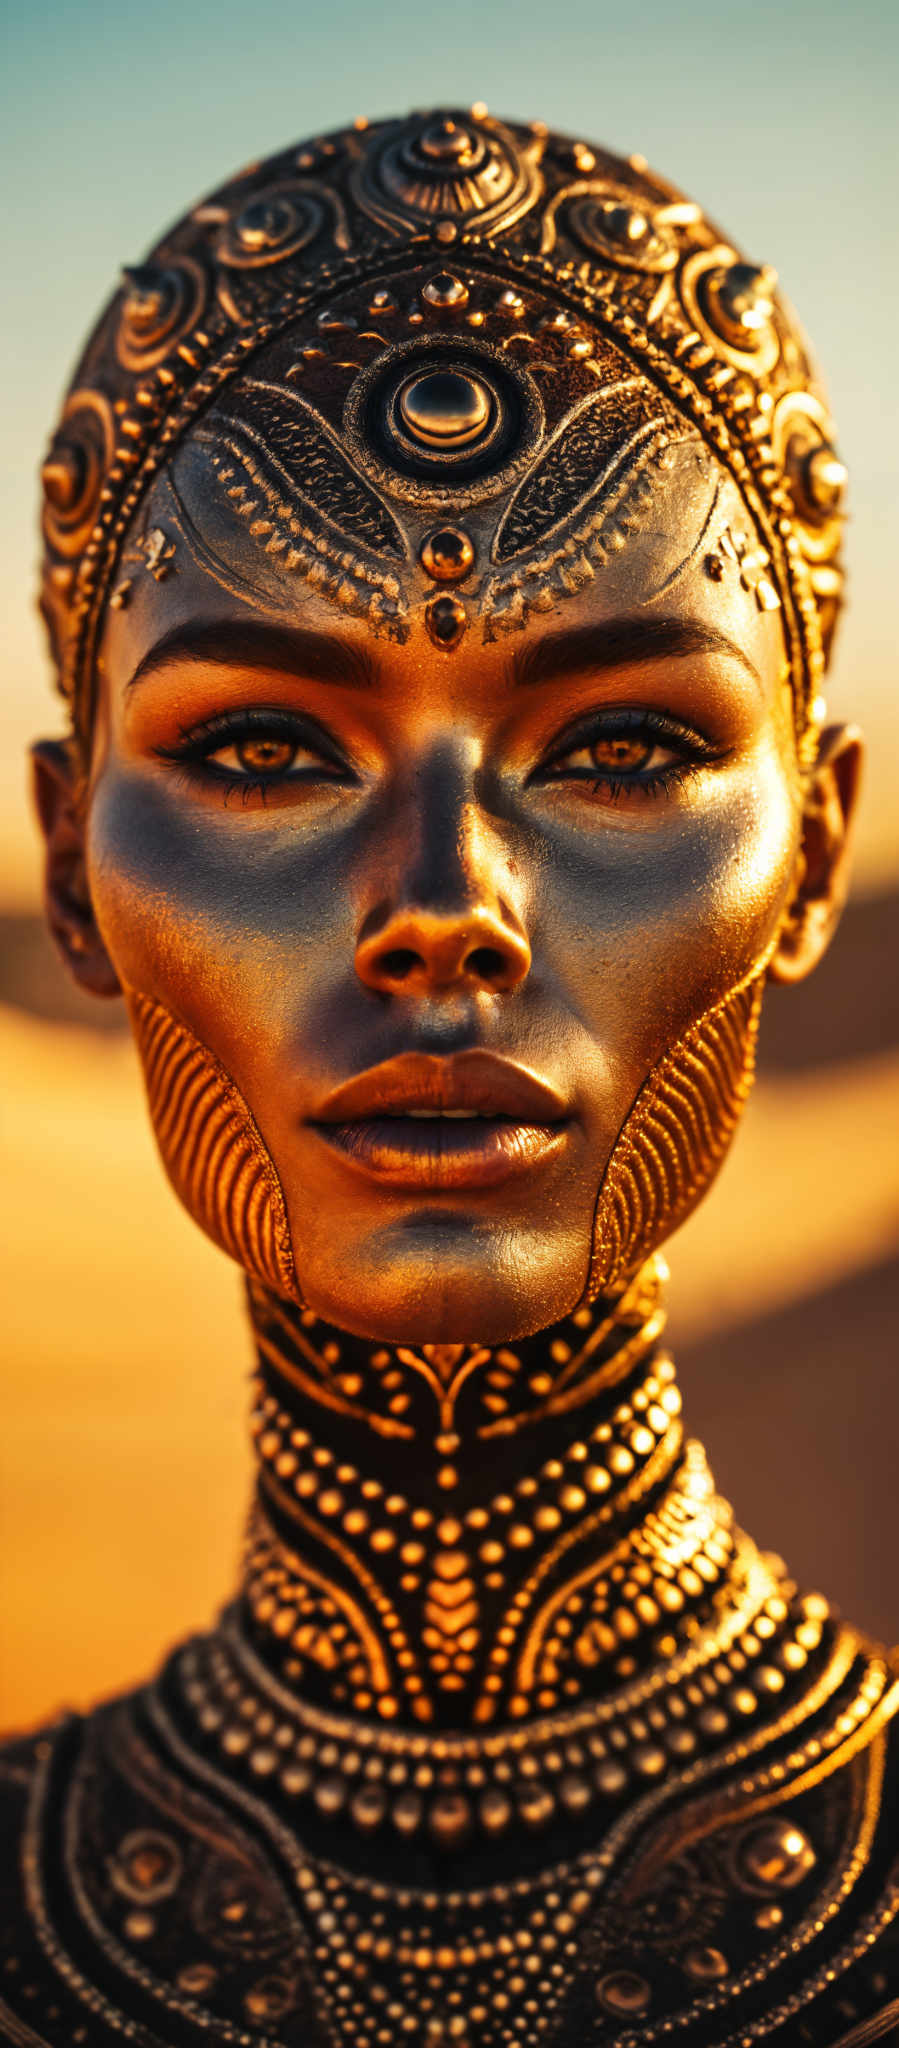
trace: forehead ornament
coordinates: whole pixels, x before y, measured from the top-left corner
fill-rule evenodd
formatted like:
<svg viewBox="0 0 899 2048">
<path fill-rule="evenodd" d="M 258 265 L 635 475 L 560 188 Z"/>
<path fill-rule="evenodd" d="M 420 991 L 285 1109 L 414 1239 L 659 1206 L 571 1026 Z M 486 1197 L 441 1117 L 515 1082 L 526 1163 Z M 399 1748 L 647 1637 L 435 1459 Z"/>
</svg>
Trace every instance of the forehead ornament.
<svg viewBox="0 0 899 2048">
<path fill-rule="evenodd" d="M 629 384 L 657 392 L 666 435 L 696 436 L 731 475 L 745 501 L 748 547 L 739 561 L 759 600 L 780 599 L 802 742 L 811 758 L 814 706 L 840 598 L 843 469 L 808 347 L 768 268 L 752 266 L 718 237 L 699 209 L 633 157 L 626 160 L 535 124 L 500 123 L 480 106 L 352 127 L 286 150 L 241 174 L 178 222 L 126 282 L 90 339 L 45 465 L 43 606 L 78 729 L 86 733 L 103 610 L 119 583 L 121 553 L 153 481 L 186 437 L 247 380 L 263 351 L 284 343 L 305 383 L 302 420 L 269 394 L 267 420 L 305 503 L 301 536 L 286 518 L 282 545 L 342 592 L 385 585 L 380 535 L 397 525 L 390 504 L 403 499 L 404 550 L 436 582 L 454 583 L 473 569 L 466 550 L 435 541 L 472 507 L 496 503 L 476 548 L 502 569 L 509 629 L 533 609 L 537 537 L 544 534 L 556 590 L 578 589 L 640 510 L 628 502 L 613 529 L 568 531 L 596 476 L 613 416 Z M 429 629 L 442 646 L 460 629 L 461 599 L 433 597 Z M 716 554 L 713 577 L 736 566 Z"/>
<path fill-rule="evenodd" d="M 358 460 L 373 473 L 381 488 L 421 498 L 426 493 L 438 502 L 448 484 L 462 499 L 499 489 L 508 466 L 522 464 L 539 443 L 543 422 L 542 404 L 532 377 L 494 349 L 464 335 L 436 333 L 395 345 L 363 371 L 348 392 L 344 425 Z"/>
<path fill-rule="evenodd" d="M 436 581 L 453 582 L 463 579 L 473 565 L 475 551 L 470 537 L 463 531 L 454 527 L 444 526 L 436 529 L 426 536 L 420 549 L 420 560 L 427 574 Z"/>
<path fill-rule="evenodd" d="M 434 644 L 445 651 L 450 651 L 458 644 L 464 632 L 467 621 L 465 606 L 459 597 L 452 595 L 444 595 L 432 599 L 426 609 L 426 624 L 429 635 Z"/>
<path fill-rule="evenodd" d="M 496 123 L 439 112 L 418 117 L 378 139 L 365 157 L 355 185 L 367 208 L 386 225 L 429 227 L 441 241 L 454 240 L 458 232 L 471 224 L 481 233 L 507 228 L 532 204 L 540 189 L 539 145 L 535 137 L 525 149 L 515 146 L 509 133 Z"/>
<path fill-rule="evenodd" d="M 412 377 L 399 389 L 397 403 L 403 426 L 411 438 L 430 448 L 451 449 L 467 447 L 482 437 L 489 425 L 497 401 L 480 377 L 453 369 L 435 369 Z"/>
</svg>

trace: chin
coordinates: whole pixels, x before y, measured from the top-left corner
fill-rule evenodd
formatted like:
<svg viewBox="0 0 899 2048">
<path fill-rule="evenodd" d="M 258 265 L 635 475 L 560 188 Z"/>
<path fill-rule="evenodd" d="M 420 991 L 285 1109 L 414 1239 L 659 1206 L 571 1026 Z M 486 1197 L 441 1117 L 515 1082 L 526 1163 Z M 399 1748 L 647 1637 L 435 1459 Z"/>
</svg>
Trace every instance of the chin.
<svg viewBox="0 0 899 2048">
<path fill-rule="evenodd" d="M 354 1334 L 385 1343 L 476 1343 L 493 1345 L 530 1335 L 569 1313 L 578 1304 L 586 1284 L 588 1244 L 555 1240 L 550 1232 L 513 1226 L 506 1229 L 440 1210 L 424 1212 L 375 1232 L 343 1254 L 339 1269 L 316 1260 L 300 1268 L 304 1301 L 319 1316 Z"/>
</svg>

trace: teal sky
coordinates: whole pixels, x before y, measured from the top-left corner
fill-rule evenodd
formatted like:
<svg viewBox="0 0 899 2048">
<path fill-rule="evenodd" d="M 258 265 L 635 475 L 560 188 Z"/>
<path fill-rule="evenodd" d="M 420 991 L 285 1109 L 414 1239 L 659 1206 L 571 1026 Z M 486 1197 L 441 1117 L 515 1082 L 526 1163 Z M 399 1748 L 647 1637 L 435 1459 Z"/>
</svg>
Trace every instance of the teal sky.
<svg viewBox="0 0 899 2048">
<path fill-rule="evenodd" d="M 861 856 L 865 874 L 899 873 L 894 566 L 897 502 L 897 106 L 899 102 L 899 9 L 868 0 L 850 6 L 804 0 L 605 4 L 598 0 L 455 0 L 438 8 L 426 0 L 321 0 L 317 8 L 271 0 L 80 0 L 7 4 L 4 19 L 6 98 L 0 147 L 7 302 L 0 333 L 3 469 L 0 487 L 0 551 L 6 659 L 0 718 L 0 897 L 31 889 L 19 759 L 24 735 L 46 719 L 46 666 L 32 614 L 36 469 L 62 387 L 85 331 L 118 274 L 190 201 L 253 157 L 353 117 L 484 99 L 494 112 L 546 121 L 625 152 L 639 150 L 705 206 L 750 257 L 774 263 L 823 363 L 852 476 L 851 602 L 830 695 L 835 708 L 863 716 L 875 743 Z"/>
</svg>

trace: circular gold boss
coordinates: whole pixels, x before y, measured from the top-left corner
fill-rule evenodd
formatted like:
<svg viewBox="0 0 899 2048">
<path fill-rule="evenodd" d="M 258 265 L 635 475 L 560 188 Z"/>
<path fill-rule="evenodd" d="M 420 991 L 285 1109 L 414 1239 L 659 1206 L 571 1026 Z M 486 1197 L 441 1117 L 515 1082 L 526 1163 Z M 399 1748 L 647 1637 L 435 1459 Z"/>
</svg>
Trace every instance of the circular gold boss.
<svg viewBox="0 0 899 2048">
<path fill-rule="evenodd" d="M 491 394 L 480 377 L 455 369 L 433 369 L 414 375 L 402 386 L 398 396 L 398 410 L 403 426 L 412 439 L 428 447 L 447 449 L 466 447 L 479 438 L 489 425 L 493 409 Z"/>
</svg>

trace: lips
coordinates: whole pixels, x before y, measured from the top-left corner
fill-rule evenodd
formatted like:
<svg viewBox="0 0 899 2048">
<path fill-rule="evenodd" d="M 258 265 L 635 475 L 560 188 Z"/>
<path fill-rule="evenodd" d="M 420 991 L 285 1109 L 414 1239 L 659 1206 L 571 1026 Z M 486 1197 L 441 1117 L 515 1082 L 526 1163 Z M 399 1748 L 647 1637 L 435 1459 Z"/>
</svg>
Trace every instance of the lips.
<svg viewBox="0 0 899 2048">
<path fill-rule="evenodd" d="M 515 1063 L 479 1048 L 448 1057 L 409 1052 L 344 1082 L 327 1097 L 310 1121 L 320 1136 L 362 1173 L 390 1185 L 437 1189 L 488 1186 L 541 1165 L 564 1145 L 570 1116 L 565 1101 L 547 1081 Z"/>
</svg>

